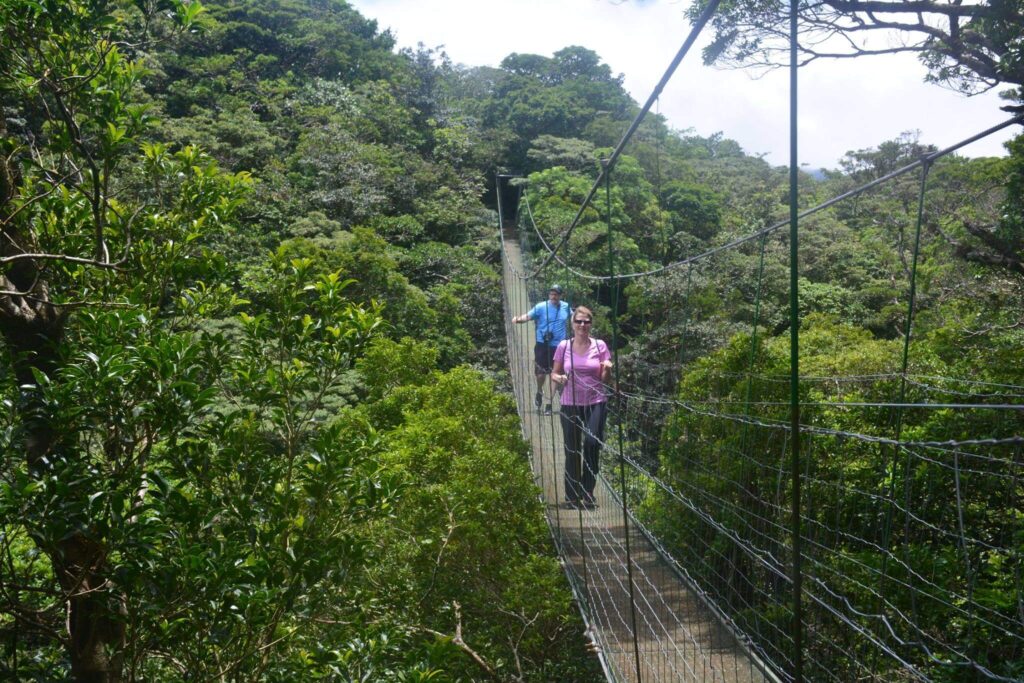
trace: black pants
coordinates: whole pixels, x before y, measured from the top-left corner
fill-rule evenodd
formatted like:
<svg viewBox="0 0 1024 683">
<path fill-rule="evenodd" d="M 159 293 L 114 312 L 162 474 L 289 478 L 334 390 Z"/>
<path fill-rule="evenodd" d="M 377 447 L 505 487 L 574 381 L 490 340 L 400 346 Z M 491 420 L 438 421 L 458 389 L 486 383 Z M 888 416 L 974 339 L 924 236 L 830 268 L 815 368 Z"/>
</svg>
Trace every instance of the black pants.
<svg viewBox="0 0 1024 683">
<path fill-rule="evenodd" d="M 557 347 L 541 342 L 535 343 L 535 374 L 542 375 L 552 373 L 554 355 Z"/>
<path fill-rule="evenodd" d="M 565 463 L 565 495 L 567 502 L 594 502 L 594 492 L 599 466 L 599 456 L 607 415 L 607 404 L 603 402 L 595 404 L 579 406 L 563 404 L 560 408 L 560 418 L 564 441 Z"/>
</svg>

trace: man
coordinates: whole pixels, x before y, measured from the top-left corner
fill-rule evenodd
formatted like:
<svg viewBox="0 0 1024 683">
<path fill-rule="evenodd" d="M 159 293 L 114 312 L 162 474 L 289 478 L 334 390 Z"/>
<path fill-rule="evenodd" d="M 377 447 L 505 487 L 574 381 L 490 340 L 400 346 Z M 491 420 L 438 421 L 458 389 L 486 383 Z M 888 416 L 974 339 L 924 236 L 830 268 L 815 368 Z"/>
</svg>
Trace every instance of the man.
<svg viewBox="0 0 1024 683">
<path fill-rule="evenodd" d="M 550 287 L 548 300 L 539 303 L 526 313 L 513 318 L 513 322 L 519 324 L 532 320 L 536 320 L 535 369 L 537 386 L 534 403 L 535 408 L 539 411 L 543 402 L 545 378 L 551 374 L 554 353 L 558 344 L 566 338 L 567 323 L 572 314 L 567 302 L 562 301 L 562 286 L 555 284 Z M 552 411 L 551 398 L 544 407 L 544 415 L 550 415 Z M 549 391 L 552 396 L 554 392 L 553 386 Z"/>
</svg>

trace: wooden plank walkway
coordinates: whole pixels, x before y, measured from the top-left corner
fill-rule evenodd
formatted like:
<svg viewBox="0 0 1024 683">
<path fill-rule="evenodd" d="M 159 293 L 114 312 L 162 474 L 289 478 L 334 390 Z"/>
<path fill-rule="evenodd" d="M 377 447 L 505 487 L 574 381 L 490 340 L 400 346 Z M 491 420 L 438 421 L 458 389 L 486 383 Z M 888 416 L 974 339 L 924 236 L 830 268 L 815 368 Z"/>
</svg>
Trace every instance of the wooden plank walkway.
<svg viewBox="0 0 1024 683">
<path fill-rule="evenodd" d="M 630 600 L 626 556 L 626 522 L 611 483 L 618 480 L 616 472 L 602 472 L 596 489 L 597 508 L 593 510 L 563 510 L 556 504 L 563 499 L 563 455 L 556 397 L 553 416 L 544 416 L 533 408 L 535 381 L 533 366 L 534 324 L 507 324 L 513 383 L 525 438 L 531 443 L 535 478 L 543 493 L 552 532 L 589 627 L 591 637 L 601 652 L 609 680 L 620 682 L 720 681 L 724 683 L 767 683 L 779 680 L 765 671 L 702 598 L 694 593 L 629 519 L 629 541 L 632 564 L 634 601 Z M 513 230 L 505 230 L 504 288 L 506 320 L 527 310 L 534 302 L 528 299 L 527 282 L 514 274 L 523 272 L 521 252 Z M 634 621 L 636 625 L 636 648 L 634 644 Z"/>
</svg>

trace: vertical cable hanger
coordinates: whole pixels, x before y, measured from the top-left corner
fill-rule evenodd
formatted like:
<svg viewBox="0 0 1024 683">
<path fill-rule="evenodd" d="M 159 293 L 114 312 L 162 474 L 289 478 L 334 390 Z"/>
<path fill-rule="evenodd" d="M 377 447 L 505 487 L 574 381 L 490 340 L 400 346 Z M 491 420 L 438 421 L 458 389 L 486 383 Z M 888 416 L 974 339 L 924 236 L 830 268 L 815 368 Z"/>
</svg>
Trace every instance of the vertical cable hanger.
<svg viewBox="0 0 1024 683">
<path fill-rule="evenodd" d="M 803 683 L 803 630 L 802 588 L 801 449 L 799 385 L 799 289 L 798 172 L 799 168 L 798 149 L 798 65 L 797 49 L 799 0 L 790 0 L 790 51 L 790 119 L 789 123 L 790 149 L 789 184 L 790 308 L 790 414 L 791 477 L 792 595 L 792 627 L 794 647 L 793 676 L 795 683 Z"/>
<path fill-rule="evenodd" d="M 642 682 L 636 611 L 636 604 L 630 536 L 630 526 L 628 510 L 628 496 L 626 485 L 623 428 L 621 418 L 617 421 L 618 451 L 618 460 L 620 477 L 628 588 L 636 675 L 638 683 Z M 611 310 L 613 341 L 612 347 L 614 356 L 613 365 L 615 369 L 615 397 L 618 414 L 622 414 L 621 406 L 622 396 L 618 390 L 619 374 L 617 309 L 619 304 L 620 284 L 615 277 L 615 266 L 612 221 L 612 209 L 610 193 L 610 170 L 607 166 L 609 160 L 601 160 L 604 167 L 608 244 L 609 274 L 612 278 L 613 295 Z"/>
</svg>

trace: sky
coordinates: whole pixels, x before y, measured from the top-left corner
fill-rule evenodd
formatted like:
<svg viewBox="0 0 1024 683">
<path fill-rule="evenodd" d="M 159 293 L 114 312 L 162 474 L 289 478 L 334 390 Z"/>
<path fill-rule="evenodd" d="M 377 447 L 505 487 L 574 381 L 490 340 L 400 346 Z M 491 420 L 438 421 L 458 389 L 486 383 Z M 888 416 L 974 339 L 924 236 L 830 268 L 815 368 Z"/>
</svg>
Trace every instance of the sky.
<svg viewBox="0 0 1024 683">
<path fill-rule="evenodd" d="M 615 74 L 623 74 L 625 88 L 640 105 L 646 101 L 691 29 L 684 16 L 685 0 L 349 0 L 364 16 L 378 20 L 379 29 L 391 29 L 400 47 L 443 47 L 453 62 L 470 66 L 496 66 L 511 52 L 549 55 L 565 46 L 578 45 L 594 50 Z M 914 56 L 905 54 L 847 60 L 819 60 L 799 72 L 799 162 L 811 168 L 836 168 L 845 152 L 874 147 L 907 131 L 920 131 L 921 142 L 945 148 L 1009 118 L 994 91 L 970 98 L 924 81 L 925 69 Z M 705 67 L 701 62 L 698 44 L 683 61 L 655 106 L 672 128 L 705 136 L 720 132 L 738 142 L 748 154 L 763 155 L 771 164 L 789 164 L 789 78 L 787 70 L 778 70 L 756 77 L 752 71 Z M 1018 125 L 964 148 L 960 153 L 969 157 L 1006 155 L 1002 143 L 1021 130 Z"/>
</svg>

